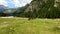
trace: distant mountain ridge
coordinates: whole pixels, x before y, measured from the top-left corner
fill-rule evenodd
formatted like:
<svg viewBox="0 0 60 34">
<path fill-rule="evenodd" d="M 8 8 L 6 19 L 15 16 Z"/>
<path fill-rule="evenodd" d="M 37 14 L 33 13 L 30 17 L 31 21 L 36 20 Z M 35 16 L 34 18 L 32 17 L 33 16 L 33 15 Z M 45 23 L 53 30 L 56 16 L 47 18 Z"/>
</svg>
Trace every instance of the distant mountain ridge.
<svg viewBox="0 0 60 34">
<path fill-rule="evenodd" d="M 23 13 L 24 13 L 25 9 L 30 5 L 28 3 L 26 6 L 15 8 L 10 8 L 3 5 L 0 5 L 0 12 L 2 12 L 8 15 L 17 15 Z"/>
<path fill-rule="evenodd" d="M 7 11 L 5 10 L 9 8 L 3 5 L 0 5 L 0 12 L 2 12 Z"/>
</svg>

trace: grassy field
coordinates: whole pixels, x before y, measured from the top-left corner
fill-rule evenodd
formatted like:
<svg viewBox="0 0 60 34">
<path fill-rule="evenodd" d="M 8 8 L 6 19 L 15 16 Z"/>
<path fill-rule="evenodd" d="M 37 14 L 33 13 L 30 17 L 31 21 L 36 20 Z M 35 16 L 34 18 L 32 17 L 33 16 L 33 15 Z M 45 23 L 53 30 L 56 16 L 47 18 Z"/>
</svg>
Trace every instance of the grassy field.
<svg viewBox="0 0 60 34">
<path fill-rule="evenodd" d="M 0 18 L 0 34 L 60 34 L 60 19 L 37 19 L 29 20 L 26 18 Z"/>
</svg>

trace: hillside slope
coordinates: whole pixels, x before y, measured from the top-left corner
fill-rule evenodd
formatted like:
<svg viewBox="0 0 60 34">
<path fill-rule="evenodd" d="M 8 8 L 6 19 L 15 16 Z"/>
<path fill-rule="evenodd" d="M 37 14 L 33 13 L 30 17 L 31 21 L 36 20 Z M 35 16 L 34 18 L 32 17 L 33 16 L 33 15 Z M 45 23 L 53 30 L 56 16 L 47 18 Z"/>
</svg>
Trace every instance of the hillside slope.
<svg viewBox="0 0 60 34">
<path fill-rule="evenodd" d="M 42 18 L 60 18 L 59 14 L 60 14 L 60 2 L 55 0 L 34 0 L 31 2 L 28 8 L 25 10 L 26 13 L 29 13 L 32 14 L 33 17 L 35 16 L 35 17 L 39 17 L 39 18 L 42 17 Z M 33 16 L 33 15 L 35 15 Z M 30 12 L 31 12 L 31 13 Z"/>
</svg>

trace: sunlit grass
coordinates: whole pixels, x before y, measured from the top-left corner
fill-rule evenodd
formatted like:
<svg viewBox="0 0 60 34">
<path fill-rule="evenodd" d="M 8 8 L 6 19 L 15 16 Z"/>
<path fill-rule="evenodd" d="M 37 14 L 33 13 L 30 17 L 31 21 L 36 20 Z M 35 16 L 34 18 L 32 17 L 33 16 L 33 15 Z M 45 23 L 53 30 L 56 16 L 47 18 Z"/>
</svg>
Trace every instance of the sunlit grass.
<svg viewBox="0 0 60 34">
<path fill-rule="evenodd" d="M 29 20 L 26 18 L 0 18 L 0 34 L 60 34 L 60 29 L 55 28 L 58 26 L 60 26 L 60 19 L 37 19 Z"/>
</svg>

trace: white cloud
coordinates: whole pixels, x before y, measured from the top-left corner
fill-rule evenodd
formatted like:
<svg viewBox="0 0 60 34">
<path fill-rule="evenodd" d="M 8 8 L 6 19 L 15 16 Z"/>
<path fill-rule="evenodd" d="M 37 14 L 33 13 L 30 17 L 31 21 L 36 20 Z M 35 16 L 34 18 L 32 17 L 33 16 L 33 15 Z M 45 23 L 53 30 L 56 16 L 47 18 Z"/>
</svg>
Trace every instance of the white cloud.
<svg viewBox="0 0 60 34">
<path fill-rule="evenodd" d="M 31 2 L 33 0 L 23 0 L 21 4 L 22 6 L 26 5 L 26 4 Z"/>
<path fill-rule="evenodd" d="M 16 0 L 0 0 L 0 5 L 8 6 L 9 3 L 11 3 L 15 5 L 15 7 L 21 7 L 26 5 L 26 4 L 31 2 L 33 0 L 20 0 L 22 1 Z M 6 2 L 9 1 L 11 2 Z"/>
<path fill-rule="evenodd" d="M 0 0 L 0 5 L 8 6 L 6 1 L 4 0 Z"/>
<path fill-rule="evenodd" d="M 13 4 L 14 3 L 16 7 L 20 7 L 26 5 L 26 4 L 31 2 L 33 0 L 22 0 L 22 2 L 21 2 L 18 0 L 13 0 Z"/>
<path fill-rule="evenodd" d="M 29 3 L 33 0 L 23 0 L 23 3 Z"/>
<path fill-rule="evenodd" d="M 16 7 L 20 6 L 20 4 L 19 0 L 13 0 L 13 4 L 14 3 Z"/>
</svg>

